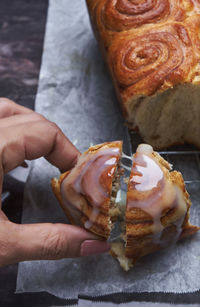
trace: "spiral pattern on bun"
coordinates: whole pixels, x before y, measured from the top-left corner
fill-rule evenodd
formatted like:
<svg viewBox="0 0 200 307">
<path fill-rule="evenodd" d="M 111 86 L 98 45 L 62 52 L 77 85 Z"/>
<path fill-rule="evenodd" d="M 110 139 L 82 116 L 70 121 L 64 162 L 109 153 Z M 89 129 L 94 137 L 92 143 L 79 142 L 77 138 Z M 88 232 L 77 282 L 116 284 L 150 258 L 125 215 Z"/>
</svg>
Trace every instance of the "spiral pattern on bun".
<svg viewBox="0 0 200 307">
<path fill-rule="evenodd" d="M 188 7 L 189 5 L 192 11 L 192 9 L 195 10 L 196 13 L 200 14 L 200 0 L 188 0 L 187 3 Z"/>
<path fill-rule="evenodd" d="M 102 17 L 107 28 L 113 31 L 118 31 L 127 30 L 131 28 L 136 27 L 148 23 L 156 22 L 169 15 L 170 11 L 170 5 L 168 0 L 147 0 L 143 1 L 133 0 L 113 0 L 109 1 L 105 1 L 104 8 L 102 13 Z"/>
<path fill-rule="evenodd" d="M 96 6 L 94 0 L 94 5 L 93 9 L 97 20 L 97 26 L 99 27 L 104 26 L 105 30 L 117 32 L 139 27 L 146 24 L 152 24 L 165 21 L 170 18 L 174 20 L 179 21 L 183 19 L 184 13 L 181 7 L 181 0 L 174 1 L 164 0 L 142 0 L 144 1 L 136 0 L 105 0 L 101 1 L 96 1 Z"/>
<path fill-rule="evenodd" d="M 52 188 L 64 211 L 69 218 L 71 223 L 81 226 L 103 237 L 108 237 L 111 229 L 111 224 L 109 212 L 111 205 L 112 188 L 112 184 L 115 179 L 122 151 L 122 141 L 114 141 L 92 146 L 80 156 L 75 167 L 71 170 L 61 175 L 59 179 L 54 178 L 52 182 Z"/>
<path fill-rule="evenodd" d="M 139 132 L 145 142 L 151 144 L 157 149 L 165 148 L 176 144 L 189 143 L 200 147 L 200 132 L 199 128 L 200 108 L 199 100 L 200 92 L 200 0 L 86 0 L 92 25 L 111 74 L 121 109 L 130 129 Z"/>
<path fill-rule="evenodd" d="M 148 253 L 152 252 L 176 242 L 181 236 L 188 219 L 187 214 L 190 204 L 187 192 L 183 193 L 185 191 L 184 184 L 181 174 L 175 171 L 171 172 L 170 165 L 154 151 L 152 147 L 146 144 L 140 144 L 133 159 L 133 164 L 128 186 L 126 218 L 126 235 L 127 239 L 126 250 L 126 256 L 135 260 Z"/>
<path fill-rule="evenodd" d="M 195 56 L 192 48 L 192 44 L 186 27 L 182 24 L 173 22 L 165 25 L 154 27 L 146 31 L 130 33 L 129 35 L 118 37 L 118 39 L 113 41 L 113 43 L 109 50 L 110 69 L 119 86 L 122 91 L 127 88 L 131 88 L 131 93 L 136 94 L 142 94 L 151 95 L 167 83 L 169 87 L 180 82 L 188 75 L 191 67 L 195 62 Z"/>
</svg>

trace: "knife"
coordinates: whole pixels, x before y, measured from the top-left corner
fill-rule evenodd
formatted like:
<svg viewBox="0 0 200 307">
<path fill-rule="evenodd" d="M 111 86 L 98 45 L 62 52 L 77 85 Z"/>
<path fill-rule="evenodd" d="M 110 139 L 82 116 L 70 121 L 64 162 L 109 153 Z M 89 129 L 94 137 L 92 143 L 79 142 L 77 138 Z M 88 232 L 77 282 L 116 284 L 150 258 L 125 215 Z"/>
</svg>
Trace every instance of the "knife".
<svg viewBox="0 0 200 307">
<path fill-rule="evenodd" d="M 123 150 L 122 157 L 120 165 L 124 170 L 124 175 L 120 177 L 120 188 L 117 194 L 116 201 L 121 207 L 122 215 L 119 220 L 115 221 L 113 226 L 108 239 L 108 242 L 112 242 L 121 241 L 122 239 L 122 223 L 124 220 L 125 215 L 126 201 L 127 185 L 124 180 L 126 177 L 129 178 L 132 164 L 132 148 L 131 144 L 130 135 L 127 127 L 125 125 L 124 129 L 123 146 Z"/>
</svg>

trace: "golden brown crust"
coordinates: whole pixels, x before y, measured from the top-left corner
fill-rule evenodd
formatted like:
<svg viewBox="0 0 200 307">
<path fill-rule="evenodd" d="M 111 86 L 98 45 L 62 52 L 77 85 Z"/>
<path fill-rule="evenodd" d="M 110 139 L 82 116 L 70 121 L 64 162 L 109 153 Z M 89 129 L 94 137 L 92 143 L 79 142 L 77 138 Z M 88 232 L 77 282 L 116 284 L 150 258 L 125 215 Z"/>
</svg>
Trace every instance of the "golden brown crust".
<svg viewBox="0 0 200 307">
<path fill-rule="evenodd" d="M 140 105 L 141 100 L 146 97 L 152 97 L 151 103 L 157 95 L 160 104 L 164 103 L 161 94 L 180 85 L 200 85 L 200 39 L 199 35 L 200 23 L 200 0 L 155 0 L 134 1 L 120 0 L 86 0 L 93 29 L 103 54 L 112 77 L 116 92 L 118 98 L 125 118 L 129 124 L 130 129 L 135 130 L 137 126 L 139 131 L 145 142 L 150 143 L 155 147 L 160 148 L 173 145 L 174 142 L 185 143 L 183 142 L 194 143 L 199 147 L 199 143 L 191 137 L 184 139 L 185 132 L 174 141 L 168 139 L 160 131 L 163 144 L 159 146 L 154 140 L 160 135 L 157 131 L 150 137 L 143 129 L 144 125 L 140 118 L 139 125 L 137 125 L 137 110 Z M 191 104 L 195 104 L 194 99 L 195 94 L 191 87 Z M 180 122 L 184 120 L 183 116 L 179 118 Z M 178 109 L 180 107 L 179 102 L 177 102 Z M 168 103 L 167 97 L 165 102 Z"/>
<path fill-rule="evenodd" d="M 52 179 L 52 189 L 65 213 L 69 219 L 71 223 L 84 227 L 96 234 L 107 239 L 110 233 L 111 225 L 109 221 L 110 197 L 112 190 L 112 182 L 121 156 L 122 148 L 122 141 L 117 141 L 115 142 L 108 142 L 90 147 L 79 159 L 77 165 L 71 170 L 61 175 L 59 179 Z M 95 198 L 101 200 L 96 208 L 94 203 Z M 77 182 L 80 178 L 80 187 L 77 189 Z M 90 190 L 89 185 L 94 183 Z M 94 222 L 91 218 L 94 217 Z M 118 150 L 116 152 L 111 150 Z M 101 192 L 97 191 L 98 188 Z"/>
<path fill-rule="evenodd" d="M 134 31 L 129 31 L 124 37 L 123 33 L 116 38 L 109 49 L 108 55 L 108 59 L 112 75 L 116 82 L 121 97 L 124 104 L 130 99 L 130 97 L 143 95 L 148 96 L 155 94 L 156 91 L 163 91 L 178 84 L 186 82 L 191 82 L 194 77 L 191 73 L 199 61 L 199 55 L 196 54 L 189 33 L 191 32 L 189 27 L 187 27 L 181 23 L 170 22 L 163 25 L 151 27 L 150 29 Z"/>
<path fill-rule="evenodd" d="M 101 44 L 106 50 L 112 43 L 112 39 L 117 37 L 118 33 L 122 32 L 126 33 L 128 31 L 132 29 L 138 29 L 144 26 L 158 23 L 162 23 L 168 20 L 180 21 L 184 20 L 185 16 L 185 12 L 182 7 L 182 0 L 170 0 L 144 1 L 141 3 L 135 3 L 130 1 L 120 0 L 87 0 L 88 9 L 90 14 L 91 22 L 95 33 Z"/>
<path fill-rule="evenodd" d="M 69 220 L 69 221 L 71 224 L 75 224 L 75 222 L 73 218 L 70 213 L 70 212 L 67 207 L 63 205 L 63 203 L 60 191 L 60 186 L 65 177 L 68 175 L 69 171 L 66 172 L 60 175 L 59 179 L 55 178 L 52 178 L 51 183 L 51 185 L 53 192 L 62 208 L 65 213 L 65 214 Z"/>
<path fill-rule="evenodd" d="M 142 95 L 151 95 L 158 90 L 164 91 L 178 83 L 191 82 L 191 77 L 188 78 L 189 70 L 196 65 L 200 57 L 199 54 L 194 52 L 196 43 L 200 41 L 198 37 L 199 21 L 199 15 L 191 14 L 191 10 L 196 12 L 199 5 L 196 0 L 194 5 L 189 1 L 172 1 L 167 0 L 151 1 L 145 1 L 142 3 L 134 3 L 122 0 L 87 0 L 92 25 L 101 46 L 104 46 L 104 53 L 112 75 L 115 84 L 122 100 L 122 106 L 131 96 Z M 123 94 L 125 89 L 130 89 L 127 93 Z M 193 38 L 196 36 L 197 40 Z"/>
<path fill-rule="evenodd" d="M 197 232 L 200 228 L 189 223 L 189 211 L 191 204 L 188 192 L 187 193 L 181 173 L 176 171 L 169 172 L 171 166 L 158 154 L 153 151 L 152 155 L 156 160 L 164 173 L 165 179 L 177 187 L 181 197 L 178 201 L 176 197 L 172 198 L 172 202 L 165 206 L 159 215 L 152 216 L 141 207 L 128 206 L 129 202 L 134 199 L 136 200 L 140 197 L 131 182 L 132 178 L 136 175 L 136 171 L 133 167 L 131 174 L 128 187 L 127 199 L 126 222 L 126 244 L 125 253 L 127 257 L 132 259 L 134 263 L 143 256 L 165 247 L 181 238 L 186 237 Z M 158 217 L 159 217 L 162 226 L 161 233 L 157 230 L 153 230 Z M 142 194 L 140 191 L 141 196 L 148 202 L 148 198 L 152 195 L 147 193 Z M 180 207 L 182 206 L 181 201 L 186 205 L 186 209 Z M 155 175 L 156 174 L 152 173 L 152 180 Z M 172 189 L 168 191 L 172 194 Z M 181 204 L 179 208 L 179 203 Z"/>
</svg>

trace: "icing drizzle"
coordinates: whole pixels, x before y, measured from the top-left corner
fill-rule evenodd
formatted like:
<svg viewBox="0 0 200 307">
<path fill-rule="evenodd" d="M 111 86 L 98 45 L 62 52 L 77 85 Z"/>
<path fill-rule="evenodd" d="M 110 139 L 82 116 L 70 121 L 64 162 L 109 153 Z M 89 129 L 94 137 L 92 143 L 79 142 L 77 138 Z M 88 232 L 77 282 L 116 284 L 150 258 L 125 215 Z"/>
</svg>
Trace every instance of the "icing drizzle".
<svg viewBox="0 0 200 307">
<path fill-rule="evenodd" d="M 69 176 L 64 179 L 61 185 L 61 188 L 63 199 L 68 200 L 73 203 L 76 208 L 81 211 L 81 199 L 83 194 L 89 203 L 92 207 L 92 211 L 88 219 L 83 226 L 88 229 L 92 227 L 97 218 L 99 214 L 100 208 L 106 201 L 110 201 L 110 196 L 112 189 L 112 181 L 117 165 L 118 160 L 120 156 L 121 151 L 121 147 L 104 147 L 106 148 L 101 148 L 95 152 L 87 152 L 80 156 L 79 160 L 75 168 L 71 171 Z M 65 187 L 70 185 L 75 193 L 76 196 L 72 195 L 73 199 L 69 199 L 71 195 L 67 195 Z"/>
<path fill-rule="evenodd" d="M 163 170 L 152 154 L 154 149 L 149 145 L 143 144 L 139 146 L 133 159 L 133 164 L 129 184 L 127 205 L 128 209 L 135 208 L 139 208 L 149 215 L 153 221 L 152 228 L 153 237 L 152 241 L 156 244 L 165 244 L 161 238 L 164 227 L 161 221 L 163 214 L 169 210 L 176 208 L 176 221 L 172 223 L 176 228 L 176 234 L 173 241 L 177 241 L 182 229 L 181 227 L 187 210 L 187 206 L 180 190 L 176 185 L 166 178 Z"/>
</svg>

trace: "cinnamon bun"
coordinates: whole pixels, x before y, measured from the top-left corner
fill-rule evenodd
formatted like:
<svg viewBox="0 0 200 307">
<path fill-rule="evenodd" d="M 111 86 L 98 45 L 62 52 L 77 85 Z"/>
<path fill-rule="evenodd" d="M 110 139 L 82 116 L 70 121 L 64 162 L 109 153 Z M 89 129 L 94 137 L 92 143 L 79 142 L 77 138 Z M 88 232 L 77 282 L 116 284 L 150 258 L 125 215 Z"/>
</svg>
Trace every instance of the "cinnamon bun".
<svg viewBox="0 0 200 307">
<path fill-rule="evenodd" d="M 81 155 L 76 166 L 71 170 L 61 175 L 59 179 L 53 178 L 52 181 L 52 187 L 54 192 L 69 220 L 73 224 L 83 227 L 104 238 L 108 238 L 111 230 L 113 216 L 117 215 L 118 212 L 114 202 L 119 178 L 118 174 L 119 170 L 119 162 L 121 157 L 122 147 L 122 141 L 114 141 L 90 147 L 86 152 Z"/>
<path fill-rule="evenodd" d="M 118 259 L 121 265 L 125 270 L 129 270 L 140 258 L 175 243 L 180 239 L 195 233 L 200 228 L 189 223 L 189 211 L 191 204 L 190 199 L 185 187 L 181 173 L 175 171 L 171 171 L 171 165 L 152 149 L 151 145 L 141 144 L 134 155 L 128 185 L 126 199 L 126 208 L 122 210 L 122 205 L 118 198 L 120 190 L 120 176 L 124 175 L 121 170 L 120 161 L 122 154 L 122 142 L 118 141 L 102 144 L 90 147 L 86 152 L 81 155 L 76 165 L 72 170 L 61 175 L 59 179 L 52 179 L 52 189 L 64 211 L 72 224 L 79 225 L 105 239 L 109 238 L 112 229 L 117 222 L 121 222 L 121 235 L 112 243 L 111 254 Z"/>
</svg>

